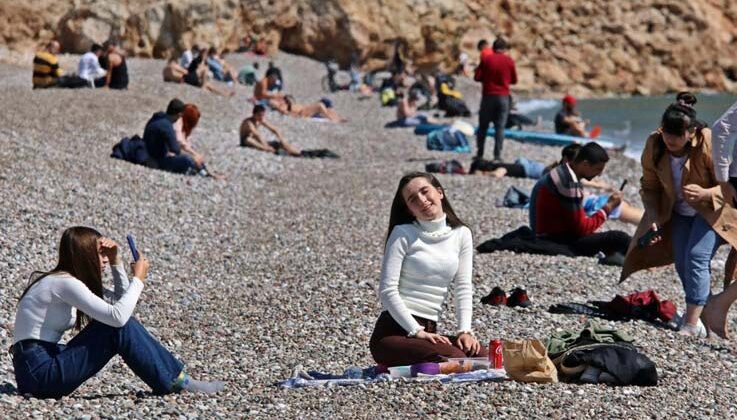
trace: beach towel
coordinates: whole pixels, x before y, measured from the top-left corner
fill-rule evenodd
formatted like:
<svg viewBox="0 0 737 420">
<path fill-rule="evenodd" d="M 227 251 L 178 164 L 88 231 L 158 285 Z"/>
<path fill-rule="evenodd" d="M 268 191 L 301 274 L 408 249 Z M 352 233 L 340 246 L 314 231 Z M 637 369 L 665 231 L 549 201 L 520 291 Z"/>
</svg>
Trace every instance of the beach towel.
<svg viewBox="0 0 737 420">
<path fill-rule="evenodd" d="M 394 381 L 409 382 L 426 382 L 457 383 L 491 381 L 502 381 L 507 379 L 507 375 L 503 369 L 480 370 L 464 373 L 444 375 L 426 375 L 410 378 L 392 378 L 388 373 L 378 373 L 376 367 L 363 368 L 353 367 L 348 369 L 341 375 L 336 375 L 314 371 L 306 371 L 299 365 L 294 368 L 292 375 L 289 379 L 279 382 L 275 385 L 288 389 L 312 387 L 358 386 L 363 386 L 374 383 Z"/>
<path fill-rule="evenodd" d="M 427 135 L 426 146 L 428 150 L 443 151 L 448 151 L 460 153 L 470 153 L 471 150 L 466 136 L 460 131 L 451 127 L 433 131 Z"/>
</svg>

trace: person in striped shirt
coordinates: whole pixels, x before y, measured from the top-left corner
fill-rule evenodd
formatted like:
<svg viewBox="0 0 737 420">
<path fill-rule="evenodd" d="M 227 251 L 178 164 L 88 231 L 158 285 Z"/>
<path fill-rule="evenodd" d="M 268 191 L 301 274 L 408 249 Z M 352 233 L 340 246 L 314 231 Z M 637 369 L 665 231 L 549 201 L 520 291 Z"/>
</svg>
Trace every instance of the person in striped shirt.
<svg viewBox="0 0 737 420">
<path fill-rule="evenodd" d="M 36 53 L 33 62 L 33 76 L 32 81 L 34 89 L 39 88 L 46 88 L 56 86 L 63 72 L 59 66 L 57 55 L 60 51 L 60 46 L 59 42 L 54 40 L 48 43 L 43 50 Z"/>
</svg>

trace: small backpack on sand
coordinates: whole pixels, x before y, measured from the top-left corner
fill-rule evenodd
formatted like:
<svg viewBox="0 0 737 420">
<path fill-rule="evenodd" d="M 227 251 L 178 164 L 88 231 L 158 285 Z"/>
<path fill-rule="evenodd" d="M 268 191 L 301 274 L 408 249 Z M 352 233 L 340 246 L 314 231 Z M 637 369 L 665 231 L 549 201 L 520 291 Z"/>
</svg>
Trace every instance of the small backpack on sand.
<svg viewBox="0 0 737 420">
<path fill-rule="evenodd" d="M 148 153 L 143 139 L 139 135 L 134 135 L 132 138 L 125 137 L 113 146 L 112 150 L 111 157 L 127 161 L 136 164 L 148 166 L 151 159 Z"/>
</svg>

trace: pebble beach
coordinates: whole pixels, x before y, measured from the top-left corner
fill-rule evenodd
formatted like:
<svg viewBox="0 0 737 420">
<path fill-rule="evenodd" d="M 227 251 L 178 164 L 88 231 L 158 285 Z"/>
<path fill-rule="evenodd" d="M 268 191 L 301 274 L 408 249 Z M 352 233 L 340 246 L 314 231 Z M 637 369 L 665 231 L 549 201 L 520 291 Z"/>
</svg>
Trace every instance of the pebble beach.
<svg viewBox="0 0 737 420">
<path fill-rule="evenodd" d="M 289 390 L 274 386 L 297 367 L 339 374 L 349 367 L 374 365 L 367 344 L 380 309 L 376 290 L 391 201 L 402 173 L 423 169 L 427 159 L 459 159 L 467 169 L 472 156 L 426 151 L 424 138 L 407 129 L 383 129 L 384 124 L 394 119 L 394 108 L 380 108 L 378 98 L 362 99 L 348 92 L 328 95 L 348 123 L 336 124 L 268 114 L 290 143 L 302 149 L 329 148 L 341 159 L 297 159 L 238 147 L 239 122 L 250 114 L 251 87 L 236 86 L 236 96 L 227 99 L 190 86 L 161 82 L 164 61 L 129 58 L 130 87 L 127 91 L 53 89 L 32 91 L 30 68 L 0 63 L 0 190 L 3 198 L 0 223 L 0 416 L 14 418 L 477 418 L 737 418 L 737 349 L 733 342 L 686 338 L 641 321 L 604 323 L 634 336 L 637 347 L 658 365 L 659 386 L 650 388 L 565 384 L 527 384 L 514 382 L 458 384 L 388 382 L 358 387 Z M 53 268 L 61 231 L 73 225 L 89 225 L 118 241 L 124 258 L 129 258 L 124 236 L 131 232 L 151 262 L 151 271 L 134 315 L 187 365 L 188 372 L 199 379 L 227 381 L 226 391 L 213 395 L 178 394 L 161 397 L 148 395 L 146 386 L 117 358 L 70 396 L 56 401 L 17 396 L 11 358 L 5 350 L 11 345 L 15 306 L 31 271 Z M 546 338 L 560 329 L 579 329 L 586 320 L 582 316 L 550 314 L 546 308 L 555 303 L 607 300 L 637 290 L 652 289 L 684 310 L 682 286 L 672 266 L 638 274 L 619 285 L 619 268 L 598 265 L 596 259 L 529 255 L 504 252 L 474 256 L 474 329 L 484 344 L 493 338 Z M 207 160 L 209 169 L 226 175 L 225 181 L 171 174 L 109 158 L 112 146 L 123 137 L 141 133 L 148 118 L 175 97 L 197 104 L 203 114 L 191 140 Z M 475 245 L 527 224 L 527 211 L 496 207 L 496 201 L 512 185 L 531 190 L 534 180 L 441 174 L 439 178 L 458 215 L 471 226 Z M 284 75 L 285 89 L 303 103 L 321 98 L 324 65 L 307 58 L 281 53 L 273 59 Z M 627 178 L 626 200 L 639 206 L 640 163 L 615 151 L 602 178 L 615 186 Z M 483 306 L 478 301 L 496 285 L 508 290 L 524 284 L 534 304 L 528 309 Z M 520 156 L 551 162 L 560 158 L 560 149 L 506 140 L 504 154 L 509 162 Z M 479 88 L 470 80 L 459 83 L 471 110 L 478 109 Z M 713 261 L 713 291 L 721 290 L 726 246 Z M 439 330 L 456 331 L 451 298 Z M 604 228 L 634 232 L 634 227 L 610 220 Z M 79 56 L 61 56 L 62 68 L 74 69 Z M 233 54 L 228 58 L 237 68 L 255 59 Z M 729 329 L 737 332 L 737 308 L 729 316 Z M 661 114 L 651 116 L 655 129 Z"/>
</svg>

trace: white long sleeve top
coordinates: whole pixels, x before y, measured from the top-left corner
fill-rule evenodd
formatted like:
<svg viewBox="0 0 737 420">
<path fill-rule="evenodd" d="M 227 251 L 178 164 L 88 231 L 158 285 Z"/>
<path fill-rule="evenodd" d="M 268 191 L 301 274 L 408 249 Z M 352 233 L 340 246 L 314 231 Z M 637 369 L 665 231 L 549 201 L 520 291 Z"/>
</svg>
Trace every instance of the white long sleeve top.
<svg viewBox="0 0 737 420">
<path fill-rule="evenodd" d="M 27 339 L 34 339 L 58 343 L 65 331 L 73 327 L 76 317 L 76 310 L 82 311 L 92 319 L 114 327 L 123 327 L 132 314 L 143 287 L 143 282 L 135 276 L 130 282 L 122 265 L 111 266 L 114 285 L 114 291 L 105 290 L 105 295 L 115 300 L 115 304 L 110 304 L 90 291 L 82 281 L 66 273 L 55 273 L 45 277 L 33 285 L 19 303 L 15 319 L 13 343 Z"/>
<path fill-rule="evenodd" d="M 715 173 L 718 182 L 726 182 L 731 177 L 737 177 L 737 147 L 734 146 L 737 141 L 737 101 L 714 123 L 712 130 L 712 150 Z"/>
<path fill-rule="evenodd" d="M 383 259 L 379 289 L 379 297 L 383 308 L 388 311 L 396 322 L 410 334 L 415 334 L 422 328 L 412 315 L 427 319 L 437 321 L 448 294 L 448 288 L 451 281 L 455 282 L 454 290 L 458 331 L 471 331 L 472 307 L 472 269 L 473 249 L 471 230 L 464 226 L 453 229 L 447 225 L 445 215 L 441 218 L 433 221 L 417 221 L 412 224 L 399 225 L 394 228 L 388 239 Z"/>
</svg>

